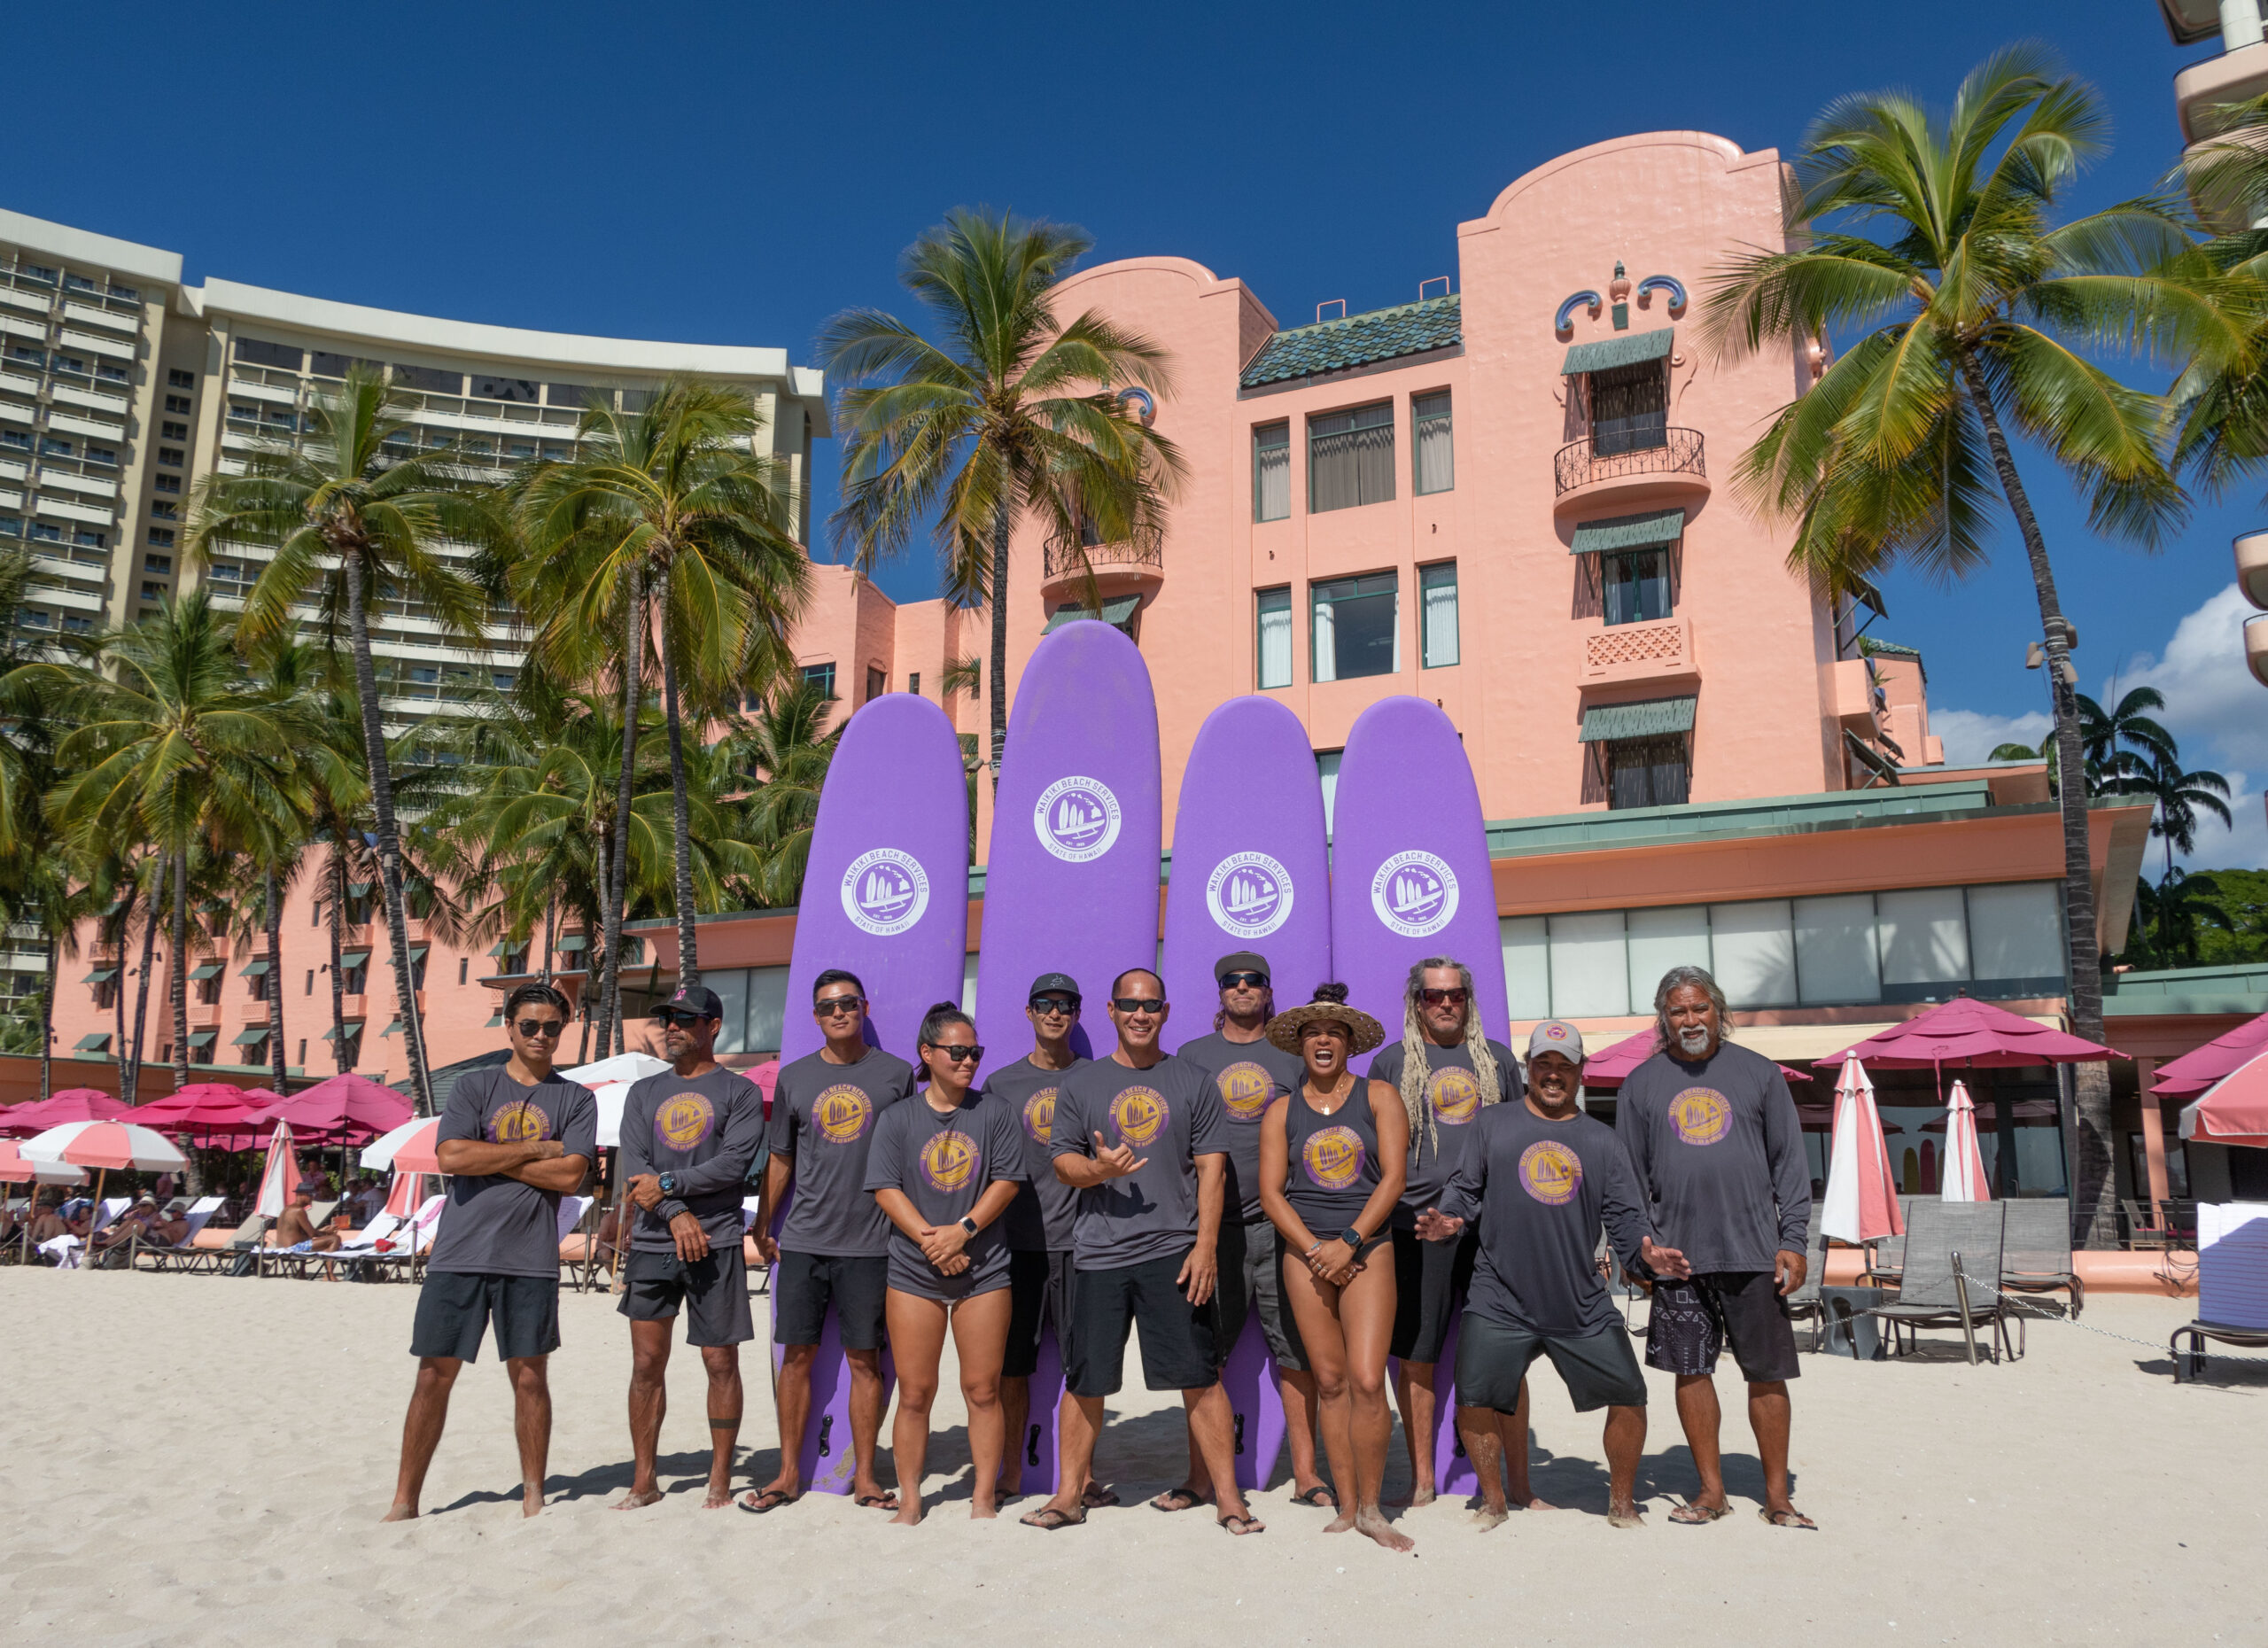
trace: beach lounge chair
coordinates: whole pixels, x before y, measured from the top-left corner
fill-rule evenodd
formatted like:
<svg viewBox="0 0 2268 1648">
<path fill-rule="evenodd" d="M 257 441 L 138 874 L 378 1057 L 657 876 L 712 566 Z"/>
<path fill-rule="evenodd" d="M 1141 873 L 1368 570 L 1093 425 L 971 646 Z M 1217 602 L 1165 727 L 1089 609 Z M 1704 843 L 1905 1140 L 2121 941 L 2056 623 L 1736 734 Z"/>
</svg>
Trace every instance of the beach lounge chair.
<svg viewBox="0 0 2268 1648">
<path fill-rule="evenodd" d="M 421 1273 L 424 1257 L 429 1254 L 447 1199 L 445 1194 L 434 1194 L 420 1206 L 416 1214 L 383 1237 L 374 1237 L 369 1250 L 359 1246 L 351 1256 L 358 1263 L 354 1273 L 370 1281 L 406 1272 L 415 1280 Z M 377 1251 L 375 1241 L 382 1239 L 392 1244 L 385 1252 Z"/>
<path fill-rule="evenodd" d="M 147 1242 L 137 1236 L 128 1249 L 128 1268 L 142 1268 L 141 1262 L 146 1255 L 151 1262 L 149 1268 L 158 1271 L 172 1267 L 188 1269 L 195 1255 L 201 1251 L 196 1241 L 222 1204 L 224 1198 L 214 1196 L 198 1199 L 183 1216 L 188 1227 L 180 1243 L 171 1244 Z"/>
<path fill-rule="evenodd" d="M 2004 1304 L 1999 1292 L 2007 1202 L 1951 1203 L 1926 1197 L 1917 1201 L 1907 1235 L 1899 1298 L 1874 1312 L 1891 1331 L 1893 1348 L 1899 1355 L 1915 1344 L 1915 1331 L 1923 1327 L 1963 1329 L 1974 1363 L 1976 1329 L 1989 1325 L 1996 1364 L 2003 1348 L 2013 1356 L 2022 1356 L 2022 1315 Z M 1958 1253 L 1969 1284 L 1965 1294 L 1955 1276 L 1952 1255 Z M 2018 1322 L 2018 1342 L 2011 1346 L 2006 1324 L 2013 1315 Z"/>
<path fill-rule="evenodd" d="M 274 1240 L 272 1232 L 265 1243 L 256 1248 L 255 1273 L 263 1276 L 286 1270 L 302 1279 L 308 1275 L 315 1262 L 327 1256 L 307 1245 L 283 1248 L 267 1245 Z M 307 1215 L 310 1230 L 319 1232 L 324 1230 L 337 1213 L 338 1201 L 312 1202 Z"/>
<path fill-rule="evenodd" d="M 1864 1285 L 1893 1287 L 1898 1286 L 1907 1236 L 1888 1236 L 1861 1243 L 1864 1258 L 1860 1281 Z M 1910 1232 L 1914 1205 L 1917 1201 L 1935 1199 L 1900 1194 L 1899 1201 L 1902 1224 Z"/>
<path fill-rule="evenodd" d="M 2006 1202 L 2005 1237 L 2000 1287 L 2007 1293 L 2041 1295 L 2061 1291 L 2068 1295 L 2068 1304 L 2049 1305 L 2048 1309 L 2065 1309 L 2075 1320 L 2084 1309 L 2085 1287 L 2073 1268 L 2069 1199 L 2060 1198 L 2020 1198 Z"/>
<path fill-rule="evenodd" d="M 232 1269 L 247 1255 L 258 1248 L 272 1223 L 266 1216 L 252 1215 L 232 1230 L 216 1231 L 208 1224 L 188 1244 L 192 1251 L 181 1256 L 181 1268 L 195 1273 L 217 1273 Z"/>
<path fill-rule="evenodd" d="M 1804 1283 L 1786 1297 L 1786 1310 L 1790 1321 L 1810 1320 L 1814 1325 L 1814 1351 L 1821 1349 L 1824 1344 L 1825 1316 L 1821 1294 L 1826 1265 L 1825 1239 L 1821 1228 L 1822 1211 L 1821 1200 L 1814 1199 L 1810 1209 L 1806 1243 L 1806 1268 Z"/>
</svg>

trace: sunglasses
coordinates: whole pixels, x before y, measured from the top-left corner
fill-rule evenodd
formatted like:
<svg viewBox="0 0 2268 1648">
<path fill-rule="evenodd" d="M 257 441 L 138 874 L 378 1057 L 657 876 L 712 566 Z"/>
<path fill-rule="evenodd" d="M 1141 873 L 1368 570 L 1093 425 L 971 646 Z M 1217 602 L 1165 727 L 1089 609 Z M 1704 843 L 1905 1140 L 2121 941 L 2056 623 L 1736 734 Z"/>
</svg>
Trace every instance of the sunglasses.
<svg viewBox="0 0 2268 1648">
<path fill-rule="evenodd" d="M 962 1046 L 928 1044 L 929 1050 L 944 1053 L 952 1064 L 957 1065 L 965 1061 L 972 1063 L 981 1061 L 985 1049 L 981 1046 Z"/>
<path fill-rule="evenodd" d="M 668 1026 L 690 1028 L 704 1022 L 703 1015 L 692 1012 L 679 1010 L 665 1010 L 654 1015 L 658 1022 Z"/>
<path fill-rule="evenodd" d="M 1222 975 L 1218 981 L 1220 987 L 1225 989 L 1250 987 L 1254 988 L 1267 988 L 1270 982 L 1267 975 L 1254 971 L 1243 971 Z"/>
<path fill-rule="evenodd" d="M 564 1028 L 564 1022 L 528 1019 L 517 1020 L 514 1027 L 522 1037 L 529 1038 L 554 1038 L 561 1035 Z"/>
<path fill-rule="evenodd" d="M 1428 1005 L 1466 1005 L 1470 993 L 1461 986 L 1445 989 L 1424 988 L 1420 991 L 1423 1001 Z"/>
<path fill-rule="evenodd" d="M 814 1016 L 833 1016 L 858 1011 L 866 1005 L 863 998 L 854 995 L 825 999 L 815 1003 L 813 1009 Z"/>
<path fill-rule="evenodd" d="M 1110 1005 L 1117 1011 L 1128 1014 L 1157 1014 L 1162 1012 L 1167 1005 L 1161 999 L 1114 998 Z"/>
<path fill-rule="evenodd" d="M 1031 998 L 1028 1005 L 1034 1011 L 1043 1014 L 1074 1014 L 1080 1011 L 1080 999 L 1050 996 Z"/>
</svg>

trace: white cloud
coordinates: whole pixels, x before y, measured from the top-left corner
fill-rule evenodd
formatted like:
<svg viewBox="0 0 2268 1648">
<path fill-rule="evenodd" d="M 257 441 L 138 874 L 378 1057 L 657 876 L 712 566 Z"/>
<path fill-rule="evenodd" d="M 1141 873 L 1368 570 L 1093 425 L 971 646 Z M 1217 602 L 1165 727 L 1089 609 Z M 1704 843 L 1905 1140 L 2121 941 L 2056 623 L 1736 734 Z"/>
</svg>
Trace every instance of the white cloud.
<svg viewBox="0 0 2268 1648">
<path fill-rule="evenodd" d="M 2002 743 L 2013 742 L 2036 748 L 2049 730 L 2049 718 L 2044 711 L 2008 718 L 1960 709 L 1932 710 L 1929 718 L 1929 731 L 1943 741 L 1946 765 L 1954 767 L 1970 766 L 1987 760 L 1992 750 Z"/>
<path fill-rule="evenodd" d="M 2167 701 L 2159 719 L 2179 741 L 2185 767 L 2217 769 L 2230 781 L 2233 830 L 2210 818 L 2201 821 L 2196 851 L 2186 862 L 2205 867 L 2268 867 L 2268 820 L 2262 796 L 2249 781 L 2250 774 L 2268 770 L 2268 690 L 2252 677 L 2246 661 L 2242 626 L 2255 611 L 2233 582 L 2180 620 L 2162 655 L 2141 654 L 2133 667 L 2101 684 L 2102 703 L 2139 685 L 2154 686 Z"/>
</svg>

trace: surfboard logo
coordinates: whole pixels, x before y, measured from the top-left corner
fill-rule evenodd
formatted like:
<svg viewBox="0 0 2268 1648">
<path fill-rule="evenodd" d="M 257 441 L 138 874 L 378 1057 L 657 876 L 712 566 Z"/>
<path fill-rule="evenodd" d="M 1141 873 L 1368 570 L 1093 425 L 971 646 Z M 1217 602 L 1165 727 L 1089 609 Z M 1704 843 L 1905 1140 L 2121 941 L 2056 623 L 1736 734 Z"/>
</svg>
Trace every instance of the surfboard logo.
<svg viewBox="0 0 2268 1648">
<path fill-rule="evenodd" d="M 1050 1140 L 1052 1119 L 1058 1099 L 1058 1088 L 1047 1087 L 1034 1092 L 1025 1101 L 1021 1115 L 1022 1124 L 1029 1138 L 1034 1142 L 1045 1144 Z"/>
<path fill-rule="evenodd" d="M 1375 914 L 1388 929 L 1408 938 L 1427 937 L 1442 930 L 1455 916 L 1459 902 L 1459 887 L 1456 875 L 1442 859 L 1427 851 L 1413 849 L 1388 857 L 1373 876 L 1371 896 Z"/>
<path fill-rule="evenodd" d="M 681 1152 L 693 1150 L 708 1137 L 715 1115 L 711 1100 L 697 1092 L 685 1091 L 669 1099 L 657 1108 L 654 1126 L 657 1142 L 664 1148 Z"/>
<path fill-rule="evenodd" d="M 1708 1085 L 1686 1088 L 1669 1101 L 1666 1116 L 1681 1141 L 1690 1146 L 1714 1146 L 1729 1135 L 1732 1105 L 1723 1094 Z"/>
<path fill-rule="evenodd" d="M 1480 1105 L 1481 1092 L 1475 1073 L 1459 1067 L 1447 1067 L 1433 1073 L 1428 1081 L 1429 1100 L 1436 1120 L 1442 1124 L 1459 1125 L 1470 1123 Z"/>
<path fill-rule="evenodd" d="M 876 937 L 895 937 L 913 927 L 925 913 L 929 898 L 929 878 L 920 864 L 909 854 L 895 848 L 879 847 L 860 854 L 847 867 L 841 882 L 840 895 L 844 913 L 859 929 Z"/>
<path fill-rule="evenodd" d="M 1564 1206 L 1578 1194 L 1582 1178 L 1581 1162 L 1574 1152 L 1558 1141 L 1547 1139 L 1532 1143 L 1521 1154 L 1518 1170 L 1524 1188 L 1532 1198 L 1548 1206 Z"/>
<path fill-rule="evenodd" d="M 1067 862 L 1084 863 L 1099 858 L 1113 846 L 1121 830 L 1121 809 L 1115 795 L 1100 780 L 1073 774 L 1059 780 L 1042 793 L 1033 812 L 1034 827 L 1039 842 L 1051 854 Z"/>
<path fill-rule="evenodd" d="M 956 1192 L 969 1185 L 981 1165 L 981 1154 L 969 1135 L 950 1127 L 933 1135 L 920 1152 L 920 1170 L 927 1184 L 940 1193 Z"/>
<path fill-rule="evenodd" d="M 515 1098 L 496 1111 L 488 1124 L 487 1132 L 491 1143 L 517 1144 L 544 1141 L 552 1138 L 550 1118 L 540 1107 L 525 1098 Z"/>
<path fill-rule="evenodd" d="M 1111 1100 L 1110 1116 L 1123 1144 L 1138 1147 L 1149 1146 L 1160 1137 L 1169 1117 L 1169 1108 L 1162 1095 L 1148 1086 L 1134 1085 L 1123 1089 Z"/>
<path fill-rule="evenodd" d="M 1224 1108 L 1237 1121 L 1253 1122 L 1263 1116 L 1275 1084 L 1266 1068 L 1253 1061 L 1241 1061 L 1223 1068 L 1216 1077 L 1216 1087 Z"/>
<path fill-rule="evenodd" d="M 815 1129 L 830 1143 L 849 1145 L 866 1136 L 874 1115 L 871 1099 L 860 1087 L 841 1083 L 824 1091 L 812 1103 L 811 1114 Z"/>
<path fill-rule="evenodd" d="M 1341 1124 L 1319 1130 L 1309 1137 L 1301 1150 L 1302 1166 L 1311 1183 L 1325 1190 L 1344 1190 L 1356 1184 L 1365 1165 L 1366 1149 L 1360 1135 L 1353 1129 Z"/>
<path fill-rule="evenodd" d="M 1213 870 L 1207 887 L 1207 907 L 1216 926 L 1232 937 L 1249 941 L 1265 937 L 1281 929 L 1293 910 L 1294 891 L 1292 877 L 1278 859 L 1257 851 L 1235 853 L 1223 859 Z"/>
</svg>

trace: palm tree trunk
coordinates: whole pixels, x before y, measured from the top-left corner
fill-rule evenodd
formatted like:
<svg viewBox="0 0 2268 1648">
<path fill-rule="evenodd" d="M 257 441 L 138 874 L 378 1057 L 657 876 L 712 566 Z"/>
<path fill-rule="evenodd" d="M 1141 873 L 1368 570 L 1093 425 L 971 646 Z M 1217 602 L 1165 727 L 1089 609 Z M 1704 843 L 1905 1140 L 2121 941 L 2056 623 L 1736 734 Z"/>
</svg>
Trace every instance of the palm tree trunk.
<svg viewBox="0 0 2268 1648">
<path fill-rule="evenodd" d="M 678 980 L 680 991 L 699 985 L 695 902 L 689 827 L 689 805 L 682 728 L 669 622 L 670 571 L 665 565 L 656 579 L 656 604 L 661 615 L 657 636 L 664 677 L 664 704 L 672 791 L 674 891 L 680 950 Z"/>
<path fill-rule="evenodd" d="M 130 971 L 126 965 L 126 948 L 134 906 L 135 882 L 129 877 L 121 894 L 114 935 L 118 965 L 114 976 L 113 1000 L 114 1040 L 120 1097 L 124 1102 L 131 1103 L 130 1068 L 126 1034 L 125 985 Z"/>
<path fill-rule="evenodd" d="M 186 848 L 172 856 L 173 909 L 170 934 L 169 995 L 175 1039 L 173 1062 L 177 1092 L 187 1084 L 189 1053 L 186 983 L 188 970 Z"/>
<path fill-rule="evenodd" d="M 327 925 L 330 947 L 330 988 L 334 1060 L 338 1073 L 346 1074 L 351 1068 L 343 1014 L 343 978 L 341 968 L 343 908 L 346 885 L 343 848 L 334 840 L 330 856 L 330 896 L 327 901 Z"/>
<path fill-rule="evenodd" d="M 277 1093 L 285 1092 L 288 1076 L 282 1006 L 283 991 L 280 937 L 282 927 L 281 892 L 276 871 L 271 866 L 264 874 L 265 908 L 268 964 L 264 991 L 269 1010 L 270 1030 L 269 1035 L 271 1076 Z"/>
<path fill-rule="evenodd" d="M 548 894 L 545 919 L 541 982 L 549 986 L 553 983 L 554 965 L 554 939 L 557 911 L 557 896 L 555 888 Z"/>
<path fill-rule="evenodd" d="M 157 860 L 157 872 L 150 897 L 144 900 L 144 916 L 130 1063 L 122 1096 L 127 1104 L 138 1103 L 138 1079 L 144 1042 L 150 976 L 154 957 L 154 943 L 158 920 L 158 898 L 167 877 L 167 861 L 162 854 Z"/>
<path fill-rule="evenodd" d="M 46 969 L 42 983 L 40 1004 L 41 1061 L 40 1098 L 43 1101 L 52 1095 L 52 1021 L 57 966 L 58 960 L 57 936 L 51 928 L 46 936 L 45 952 Z"/>
<path fill-rule="evenodd" d="M 367 620 L 361 561 L 357 546 L 341 546 L 354 670 L 361 709 L 367 767 L 370 780 L 399 1015 L 403 1029 L 414 1100 L 420 1116 L 435 1115 L 435 1106 L 416 1000 L 403 894 L 401 855 Z"/>
<path fill-rule="evenodd" d="M 2086 771 L 2073 684 L 2063 679 L 2068 659 L 2067 630 L 2044 540 L 1975 355 L 1964 351 L 1959 358 L 1963 385 L 1984 427 L 1999 479 L 2016 520 L 2032 573 L 2047 649 L 2054 713 L 2054 737 L 2062 779 L 2057 787 L 2063 834 L 2066 934 L 2070 976 L 2070 1006 L 2074 1034 L 2099 1043 L 2103 1034 L 2101 954 L 2091 878 Z M 2116 1248 L 2117 1238 L 2114 1192 L 2109 1077 L 2107 1064 L 2093 1061 L 2075 1067 L 2076 1159 L 2070 1165 L 2075 1182 L 2074 1236 L 2091 1250 Z"/>
<path fill-rule="evenodd" d="M 603 1018 L 603 979 L 610 975 L 612 961 L 610 946 L 602 939 L 602 948 L 594 955 L 587 951 L 587 942 L 590 927 L 586 925 L 586 950 L 583 985 L 579 994 L 584 1009 L 581 1044 L 578 1064 L 589 1062 L 594 1020 Z M 609 847 L 605 830 L 595 832 L 596 883 L 602 905 L 606 899 L 609 884 Z M 607 1046 L 602 1022 L 598 1044 L 602 1057 Z M 605 920 L 602 911 L 597 926 L 602 930 Z"/>
<path fill-rule="evenodd" d="M 611 864 L 602 867 L 606 888 L 603 941 L 604 971 L 600 983 L 598 1029 L 602 1058 L 610 1046 L 610 1030 L 618 1005 L 620 940 L 626 883 L 627 847 L 632 819 L 645 624 L 642 566 L 632 567 L 624 646 L 624 721 Z"/>
<path fill-rule="evenodd" d="M 1007 602 L 1011 513 L 1005 499 L 998 507 L 993 527 L 993 563 L 990 597 L 990 704 L 991 781 L 997 796 L 1006 743 L 1008 710 L 1006 680 L 1007 649 Z"/>
</svg>

